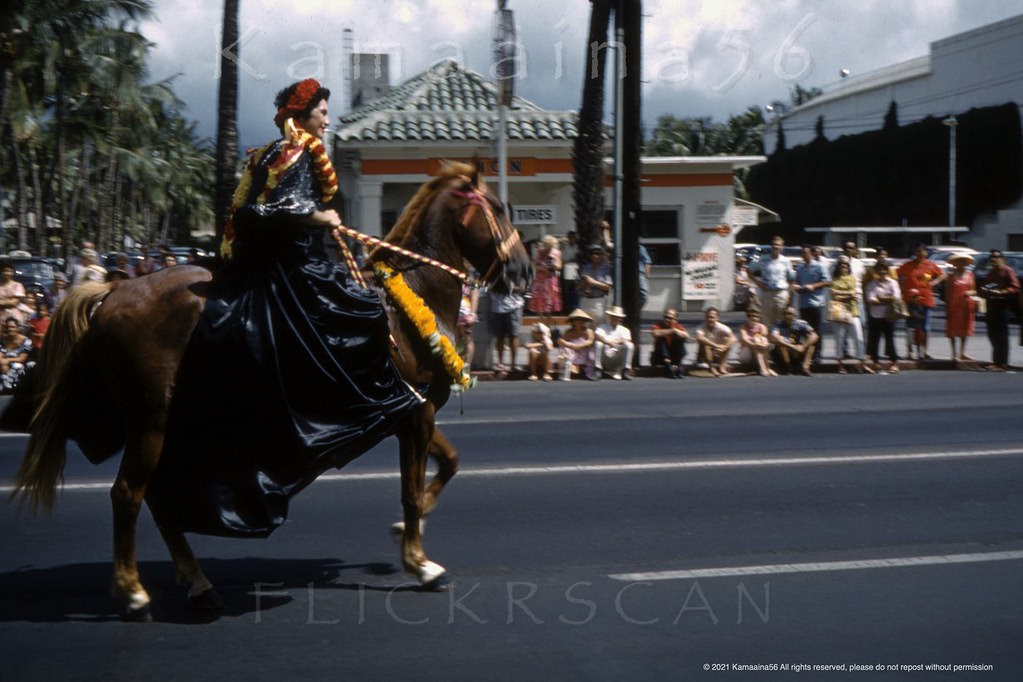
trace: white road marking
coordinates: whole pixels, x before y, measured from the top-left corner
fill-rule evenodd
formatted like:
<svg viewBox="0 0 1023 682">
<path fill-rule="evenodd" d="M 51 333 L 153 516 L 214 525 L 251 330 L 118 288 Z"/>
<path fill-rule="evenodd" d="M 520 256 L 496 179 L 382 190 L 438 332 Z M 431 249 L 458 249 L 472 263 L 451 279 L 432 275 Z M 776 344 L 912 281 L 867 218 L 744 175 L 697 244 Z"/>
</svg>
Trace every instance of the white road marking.
<svg viewBox="0 0 1023 682">
<path fill-rule="evenodd" d="M 617 581 L 632 582 L 645 582 L 675 580 L 687 580 L 711 578 L 779 574 L 808 573 L 927 566 L 934 566 L 1004 561 L 1023 560 L 1023 551 L 1002 551 L 1000 552 L 907 557 L 896 558 L 766 565 L 738 566 L 731 567 L 611 574 L 607 577 Z"/>
<path fill-rule="evenodd" d="M 457 478 L 489 478 L 513 476 L 534 476 L 576 474 L 618 474 L 749 468 L 816 466 L 892 463 L 930 462 L 946 460 L 964 460 L 1022 456 L 1023 448 L 914 453 L 877 453 L 865 455 L 805 456 L 746 458 L 729 458 L 636 462 L 608 464 L 551 465 L 460 469 Z M 337 473 L 321 475 L 314 483 L 397 480 L 401 476 L 398 471 Z M 66 483 L 62 488 L 66 491 L 81 491 L 108 490 L 113 480 Z M 9 483 L 0 485 L 0 493 L 11 493 L 15 487 Z"/>
</svg>

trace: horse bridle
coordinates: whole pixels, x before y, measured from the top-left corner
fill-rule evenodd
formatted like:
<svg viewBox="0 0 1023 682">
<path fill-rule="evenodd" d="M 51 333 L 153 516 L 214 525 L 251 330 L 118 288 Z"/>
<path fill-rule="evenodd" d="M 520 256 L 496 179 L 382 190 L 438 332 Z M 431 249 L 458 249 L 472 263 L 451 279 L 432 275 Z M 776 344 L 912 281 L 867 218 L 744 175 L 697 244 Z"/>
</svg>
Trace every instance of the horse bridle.
<svg viewBox="0 0 1023 682">
<path fill-rule="evenodd" d="M 349 269 L 359 284 L 365 288 L 366 284 L 351 252 L 341 237 L 345 235 L 367 245 L 386 249 L 413 260 L 436 267 L 454 276 L 462 281 L 478 287 L 489 282 L 497 266 L 507 262 L 515 245 L 520 239 L 517 230 L 508 230 L 509 234 L 504 234 L 492 207 L 483 192 L 473 188 L 469 190 L 454 190 L 451 194 L 469 200 L 462 210 L 461 225 L 467 229 L 477 209 L 482 208 L 494 241 L 496 255 L 484 276 L 475 281 L 466 273 L 439 261 L 341 225 L 335 227 L 333 233 Z"/>
<path fill-rule="evenodd" d="M 494 242 L 496 255 L 486 273 L 481 279 L 482 282 L 489 282 L 497 265 L 507 263 L 512 250 L 520 240 L 517 230 L 511 229 L 505 235 L 494 213 L 493 208 L 484 193 L 475 188 L 465 191 L 451 191 L 454 195 L 467 199 L 468 203 L 463 210 L 463 214 L 460 223 L 466 229 L 473 218 L 477 209 L 482 208 Z"/>
</svg>

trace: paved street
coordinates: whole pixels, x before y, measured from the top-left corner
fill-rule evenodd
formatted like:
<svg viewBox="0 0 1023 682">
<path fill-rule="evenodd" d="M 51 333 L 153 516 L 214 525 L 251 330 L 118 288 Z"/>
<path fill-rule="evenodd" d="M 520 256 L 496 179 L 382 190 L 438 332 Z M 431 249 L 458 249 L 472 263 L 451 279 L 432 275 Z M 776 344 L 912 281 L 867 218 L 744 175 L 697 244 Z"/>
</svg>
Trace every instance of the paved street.
<svg viewBox="0 0 1023 682">
<path fill-rule="evenodd" d="M 397 550 L 386 529 L 398 516 L 396 446 L 385 443 L 338 474 L 323 478 L 294 500 L 290 521 L 267 541 L 194 537 L 196 552 L 227 603 L 222 615 L 199 622 L 188 612 L 158 534 L 145 514 L 139 532 L 142 575 L 155 600 L 154 624 L 120 623 L 106 595 L 110 566 L 109 482 L 115 465 L 93 467 L 73 452 L 65 491 L 53 517 L 34 519 L 5 504 L 0 510 L 0 668 L 10 680 L 341 679 L 551 680 L 792 679 L 794 666 L 806 665 L 807 680 L 848 678 L 851 665 L 870 667 L 859 679 L 932 679 L 917 665 L 978 665 L 966 679 L 1011 680 L 1023 677 L 1023 425 L 1020 374 L 916 371 L 898 375 L 707 379 L 553 383 L 487 382 L 442 412 L 441 427 L 461 450 L 463 466 L 427 527 L 426 550 L 456 578 L 449 593 L 422 593 L 396 571 Z M 25 438 L 10 434 L 0 437 L 0 485 L 8 486 Z M 830 673 L 812 666 L 847 666 Z"/>
</svg>

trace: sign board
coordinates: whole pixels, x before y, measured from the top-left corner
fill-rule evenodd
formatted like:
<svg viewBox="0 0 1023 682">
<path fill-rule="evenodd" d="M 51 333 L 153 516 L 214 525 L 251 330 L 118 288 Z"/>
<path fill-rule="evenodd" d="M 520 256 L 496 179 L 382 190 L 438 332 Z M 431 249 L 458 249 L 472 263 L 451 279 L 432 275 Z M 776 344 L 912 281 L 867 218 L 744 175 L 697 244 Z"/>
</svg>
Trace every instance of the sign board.
<svg viewBox="0 0 1023 682">
<path fill-rule="evenodd" d="M 701 251 L 685 251 L 683 255 L 683 281 L 682 299 L 687 300 L 719 300 L 720 258 L 717 250 L 703 250 Z"/>
<path fill-rule="evenodd" d="M 758 224 L 758 209 L 754 207 L 734 206 L 732 210 L 732 224 L 739 226 L 754 226 Z"/>
<path fill-rule="evenodd" d="M 729 205 L 719 201 L 708 200 L 697 203 L 696 210 L 696 228 L 714 228 L 726 222 L 726 213 Z"/>
<path fill-rule="evenodd" d="M 557 205 L 515 205 L 513 207 L 512 224 L 558 225 Z"/>
</svg>

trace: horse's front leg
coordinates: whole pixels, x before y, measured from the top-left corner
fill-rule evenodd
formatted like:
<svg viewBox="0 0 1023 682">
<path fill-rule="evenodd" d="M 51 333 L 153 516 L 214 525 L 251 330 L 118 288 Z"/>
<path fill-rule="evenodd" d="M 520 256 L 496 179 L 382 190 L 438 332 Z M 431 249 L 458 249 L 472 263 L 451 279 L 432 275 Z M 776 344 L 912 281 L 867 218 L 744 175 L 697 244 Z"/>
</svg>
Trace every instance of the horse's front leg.
<svg viewBox="0 0 1023 682">
<path fill-rule="evenodd" d="M 428 403 L 410 421 L 405 431 L 400 437 L 400 459 L 403 518 L 402 541 L 402 561 L 404 570 L 416 576 L 421 585 L 439 585 L 446 572 L 444 568 L 428 559 L 422 547 L 421 521 L 424 513 L 424 494 L 427 460 L 434 429 L 434 409 Z"/>
<path fill-rule="evenodd" d="M 430 514 L 436 506 L 438 497 L 445 486 L 454 476 L 458 469 L 458 454 L 455 448 L 439 429 L 435 426 L 429 446 L 429 455 L 437 463 L 437 471 L 425 490 L 423 502 L 423 516 Z"/>
<path fill-rule="evenodd" d="M 136 529 L 137 519 L 146 490 L 162 449 L 164 437 L 163 431 L 154 429 L 142 433 L 129 435 L 118 473 L 111 490 L 114 538 L 114 569 L 112 594 L 124 607 L 123 615 L 130 620 L 150 620 L 150 597 L 142 585 L 138 574 L 136 554 Z"/>
</svg>

